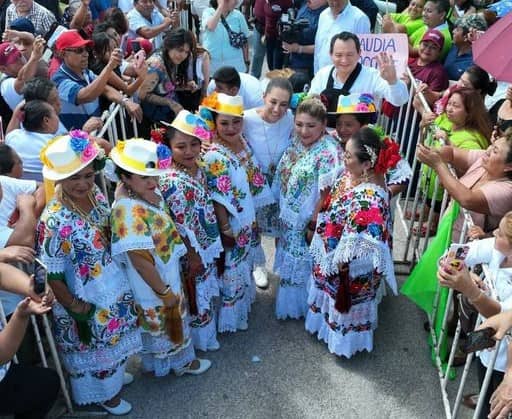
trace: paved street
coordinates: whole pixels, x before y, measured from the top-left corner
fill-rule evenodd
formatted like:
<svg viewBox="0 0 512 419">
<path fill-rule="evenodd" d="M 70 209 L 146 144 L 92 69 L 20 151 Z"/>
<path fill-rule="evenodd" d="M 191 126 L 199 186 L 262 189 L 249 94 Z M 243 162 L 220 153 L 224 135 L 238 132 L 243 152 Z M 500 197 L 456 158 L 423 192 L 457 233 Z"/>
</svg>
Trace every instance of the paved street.
<svg viewBox="0 0 512 419">
<path fill-rule="evenodd" d="M 259 292 L 251 314 L 249 331 L 220 336 L 221 350 L 206 355 L 214 362 L 212 368 L 203 376 L 168 377 L 157 379 L 142 376 L 134 363 L 131 368 L 136 374 L 136 381 L 123 391 L 123 396 L 135 406 L 129 418 L 301 418 L 404 418 L 444 418 L 436 369 L 431 366 L 425 341 L 426 333 L 423 329 L 424 316 L 404 297 L 386 296 L 380 307 L 380 325 L 376 332 L 374 352 L 355 355 L 351 360 L 339 359 L 328 352 L 326 346 L 304 331 L 303 321 L 277 321 L 274 316 L 274 302 L 276 279 L 272 278 L 270 290 Z M 470 412 L 463 407 L 461 418 L 470 418 Z M 271 242 L 265 241 L 266 250 L 271 251 Z M 255 355 L 261 362 L 251 362 Z"/>
</svg>

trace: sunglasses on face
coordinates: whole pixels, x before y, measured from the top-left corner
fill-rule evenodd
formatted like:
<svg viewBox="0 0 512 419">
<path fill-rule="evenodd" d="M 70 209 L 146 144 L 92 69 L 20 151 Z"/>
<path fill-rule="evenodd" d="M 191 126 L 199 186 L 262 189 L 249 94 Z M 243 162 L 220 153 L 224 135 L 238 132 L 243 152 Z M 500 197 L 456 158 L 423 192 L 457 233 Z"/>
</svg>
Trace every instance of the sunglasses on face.
<svg viewBox="0 0 512 419">
<path fill-rule="evenodd" d="M 65 51 L 70 52 L 77 54 L 83 54 L 84 52 L 88 52 L 88 49 L 85 47 L 81 47 L 79 48 L 71 48 L 65 49 Z"/>
</svg>

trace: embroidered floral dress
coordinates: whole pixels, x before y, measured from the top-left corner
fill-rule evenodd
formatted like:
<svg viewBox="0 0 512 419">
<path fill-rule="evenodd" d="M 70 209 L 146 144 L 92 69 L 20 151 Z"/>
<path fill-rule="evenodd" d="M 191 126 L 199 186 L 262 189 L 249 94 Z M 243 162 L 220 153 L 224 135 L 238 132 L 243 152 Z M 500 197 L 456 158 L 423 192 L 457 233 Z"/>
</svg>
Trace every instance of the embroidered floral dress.
<svg viewBox="0 0 512 419">
<path fill-rule="evenodd" d="M 179 370 L 195 359 L 195 355 L 186 320 L 186 311 L 184 307 L 180 273 L 180 258 L 186 253 L 186 249 L 172 220 L 165 208 L 165 203 L 162 199 L 159 206 L 153 206 L 144 201 L 132 198 L 122 198 L 114 202 L 112 212 L 112 254 L 125 268 L 134 296 L 138 317 L 138 322 L 142 335 L 142 364 L 145 371 L 153 371 L 157 377 L 167 375 L 171 369 Z M 161 300 L 143 279 L 134 267 L 127 252 L 133 250 L 148 250 L 154 258 L 155 266 L 163 282 L 171 287 L 172 292 L 181 296 L 181 315 L 183 319 L 183 330 L 184 340 L 182 344 L 173 344 L 165 331 L 164 307 Z"/>
<path fill-rule="evenodd" d="M 306 329 L 312 333 L 318 333 L 318 338 L 327 343 L 330 352 L 349 358 L 356 352 L 373 349 L 373 331 L 377 326 L 377 306 L 384 292 L 384 278 L 395 294 L 397 289 L 391 252 L 391 224 L 388 192 L 375 184 L 365 183 L 352 187 L 350 174 L 346 173 L 336 183 L 331 192 L 327 209 L 318 215 L 316 231 L 311 244 L 311 253 L 314 259 L 313 280 L 310 287 L 308 299 L 309 308 L 306 319 Z"/>
<path fill-rule="evenodd" d="M 104 402 L 118 394 L 122 387 L 126 360 L 129 356 L 141 350 L 141 338 L 136 323 L 136 314 L 133 302 L 133 296 L 126 276 L 120 266 L 112 260 L 110 243 L 106 247 L 101 235 L 109 239 L 109 222 L 110 210 L 104 197 L 96 187 L 94 193 L 98 204 L 88 215 L 88 219 L 69 209 L 54 198 L 50 201 L 42 214 L 38 228 L 38 246 L 39 256 L 48 269 L 48 281 L 62 281 L 74 297 L 91 304 L 93 308 L 86 318 L 78 318 L 70 313 L 60 304 L 56 302 L 52 312 L 54 335 L 63 364 L 69 374 L 73 398 L 77 404 L 84 404 Z"/>
<path fill-rule="evenodd" d="M 219 230 L 213 204 L 206 187 L 206 174 L 199 168 L 196 179 L 181 169 L 172 168 L 168 174 L 160 177 L 160 189 L 175 222 L 180 235 L 187 238 L 191 245 L 201 258 L 205 269 L 205 274 L 195 277 L 195 298 L 197 309 L 197 315 L 191 315 L 189 324 L 191 328 L 191 334 L 195 348 L 205 351 L 210 347 L 218 346 L 216 334 L 216 323 L 213 305 L 213 298 L 219 296 L 219 287 L 215 260 L 223 250 L 220 238 Z"/>
<path fill-rule="evenodd" d="M 330 136 L 326 135 L 307 148 L 296 137 L 293 143 L 284 154 L 278 166 L 273 187 L 275 194 L 279 196 L 280 216 L 281 228 L 275 258 L 274 271 L 280 278 L 276 302 L 276 316 L 280 319 L 305 317 L 307 309 L 307 291 L 312 269 L 312 260 L 305 238 L 306 229 L 320 198 L 321 191 L 333 185 L 343 167 L 341 157 L 342 153 L 341 146 Z"/>
<path fill-rule="evenodd" d="M 213 200 L 224 206 L 229 214 L 229 224 L 235 236 L 236 244 L 233 248 L 225 249 L 225 270 L 220 282 L 221 304 L 218 321 L 218 330 L 221 332 L 247 328 L 248 316 L 251 304 L 255 297 L 255 288 L 252 278 L 252 270 L 254 266 L 264 264 L 264 256 L 259 239 L 255 217 L 255 209 L 275 201 L 263 174 L 247 148 L 241 157 L 223 145 L 214 143 L 204 157 L 208 188 Z"/>
</svg>

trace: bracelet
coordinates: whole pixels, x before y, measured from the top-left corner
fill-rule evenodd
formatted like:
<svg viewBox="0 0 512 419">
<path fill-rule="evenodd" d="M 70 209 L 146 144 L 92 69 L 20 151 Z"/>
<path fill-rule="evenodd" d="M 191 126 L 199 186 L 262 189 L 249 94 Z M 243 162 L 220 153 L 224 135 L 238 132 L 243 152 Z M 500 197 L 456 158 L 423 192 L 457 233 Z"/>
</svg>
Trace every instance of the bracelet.
<svg viewBox="0 0 512 419">
<path fill-rule="evenodd" d="M 299 45 L 298 49 L 298 53 L 301 54 L 303 53 L 303 46 L 301 45 Z"/>
<path fill-rule="evenodd" d="M 162 293 L 158 292 L 154 290 L 153 290 L 157 296 L 162 297 L 167 297 L 170 292 L 170 287 L 171 286 L 167 285 Z"/>
<path fill-rule="evenodd" d="M 231 228 L 230 228 L 226 230 L 222 230 L 221 233 L 222 234 L 228 237 L 234 238 L 234 234 Z"/>
</svg>

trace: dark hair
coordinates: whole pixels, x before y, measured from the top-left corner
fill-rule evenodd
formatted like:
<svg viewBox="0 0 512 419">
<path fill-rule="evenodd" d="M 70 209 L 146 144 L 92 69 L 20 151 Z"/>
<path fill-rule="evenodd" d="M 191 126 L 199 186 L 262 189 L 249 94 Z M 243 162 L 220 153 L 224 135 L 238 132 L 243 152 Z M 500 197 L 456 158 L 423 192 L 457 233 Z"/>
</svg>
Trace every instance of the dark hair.
<svg viewBox="0 0 512 419">
<path fill-rule="evenodd" d="M 293 94 L 293 89 L 291 84 L 289 80 L 285 78 L 279 77 L 271 79 L 267 85 L 264 93 L 265 95 L 271 92 L 274 88 L 278 88 L 287 91 L 289 94 L 290 99 L 288 100 L 290 101 Z"/>
<path fill-rule="evenodd" d="M 446 19 L 451 8 L 451 6 L 448 0 L 426 0 L 426 2 L 430 2 L 434 4 L 435 4 L 438 13 L 444 12 L 445 14 L 445 19 Z"/>
<path fill-rule="evenodd" d="M 220 82 L 226 84 L 231 87 L 236 87 L 239 89 L 241 85 L 241 80 L 240 75 L 236 69 L 236 68 L 229 66 L 223 66 L 216 70 L 212 77 L 216 82 Z"/>
<path fill-rule="evenodd" d="M 36 132 L 42 128 L 43 120 L 44 117 L 51 117 L 53 111 L 55 112 L 52 106 L 48 102 L 41 100 L 32 100 L 25 103 L 23 107 L 24 115 L 23 126 L 27 131 Z"/>
<path fill-rule="evenodd" d="M 217 9 L 218 8 L 218 4 L 217 0 L 210 0 L 209 2 L 210 6 L 214 9 Z"/>
<path fill-rule="evenodd" d="M 363 127 L 370 124 L 374 124 L 376 121 L 377 117 L 377 113 L 373 112 L 375 113 L 350 113 L 340 114 L 336 115 L 336 122 L 338 118 L 339 117 L 343 115 L 350 115 L 354 117 L 361 126 L 362 127 Z"/>
<path fill-rule="evenodd" d="M 25 101 L 28 102 L 34 100 L 38 100 L 47 101 L 48 98 L 52 90 L 56 88 L 56 86 L 54 82 L 46 78 L 40 77 L 35 77 L 35 78 L 28 80 L 25 84 L 22 91 Z"/>
<path fill-rule="evenodd" d="M 106 32 L 99 32 L 93 34 L 92 38 L 93 42 L 92 53 L 89 57 L 90 57 L 89 67 L 98 75 L 103 69 L 106 63 L 104 60 L 105 55 L 111 50 L 110 43 L 114 38 Z"/>
<path fill-rule="evenodd" d="M 8 145 L 4 143 L 0 143 L 0 175 L 7 175 L 11 172 L 13 168 L 15 163 L 14 156 L 14 150 Z"/>
<path fill-rule="evenodd" d="M 107 22 L 109 26 L 113 28 L 117 31 L 119 35 L 124 35 L 129 30 L 129 26 L 125 15 L 121 9 L 116 7 L 116 8 L 107 9 L 105 12 L 105 22 Z"/>
<path fill-rule="evenodd" d="M 288 80 L 290 81 L 294 93 L 298 93 L 307 92 L 309 89 L 310 84 L 311 80 L 309 76 L 306 73 L 302 72 L 296 72 L 290 76 Z"/>
<path fill-rule="evenodd" d="M 167 72 L 172 82 L 182 86 L 188 82 L 188 71 L 189 63 L 191 58 L 190 55 L 181 63 L 177 67 L 172 62 L 168 55 L 169 50 L 181 47 L 186 44 L 188 44 L 192 52 L 194 46 L 193 33 L 182 28 L 168 31 L 164 38 L 162 51 L 161 55 Z M 171 74 L 176 74 L 176 80 L 172 80 Z M 176 71 L 172 71 L 175 69 L 176 67 Z"/>
<path fill-rule="evenodd" d="M 363 127 L 352 136 L 353 144 L 357 150 L 355 154 L 359 161 L 361 163 L 372 160 L 370 153 L 366 150 L 366 146 L 367 147 L 375 152 L 375 156 L 378 156 L 380 151 L 382 147 L 382 143 L 378 134 L 371 128 L 367 127 Z M 375 164 L 376 160 L 373 163 Z"/>
<path fill-rule="evenodd" d="M 171 126 L 166 126 L 165 128 L 165 132 L 163 136 L 163 143 L 170 148 L 170 143 L 175 136 L 177 131 L 177 129 Z"/>
<path fill-rule="evenodd" d="M 483 97 L 487 95 L 492 96 L 495 92 L 497 88 L 497 82 L 489 76 L 488 72 L 479 67 L 475 65 L 472 65 L 465 70 L 474 89 L 480 91 Z"/>
<path fill-rule="evenodd" d="M 115 165 L 115 173 L 119 178 L 120 180 L 122 175 L 126 176 L 127 178 L 131 178 L 132 174 L 132 173 L 124 169 L 117 165 Z"/>
<path fill-rule="evenodd" d="M 473 130 L 483 135 L 486 139 L 490 138 L 492 131 L 492 127 L 489 115 L 484 103 L 482 96 L 475 90 L 467 88 L 457 88 L 452 91 L 449 98 L 458 93 L 462 98 L 463 105 L 467 114 L 466 120 L 464 125 L 464 129 Z"/>
<path fill-rule="evenodd" d="M 332 37 L 330 45 L 330 49 L 329 51 L 332 55 L 335 42 L 338 40 L 344 41 L 353 40 L 355 44 L 357 53 L 358 52 L 359 54 L 361 50 L 361 46 L 360 41 L 357 35 L 353 33 L 347 31 L 343 31 L 343 32 L 337 34 Z"/>
</svg>

